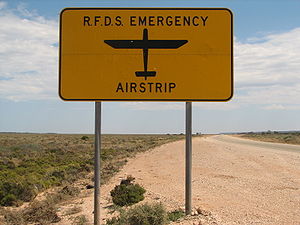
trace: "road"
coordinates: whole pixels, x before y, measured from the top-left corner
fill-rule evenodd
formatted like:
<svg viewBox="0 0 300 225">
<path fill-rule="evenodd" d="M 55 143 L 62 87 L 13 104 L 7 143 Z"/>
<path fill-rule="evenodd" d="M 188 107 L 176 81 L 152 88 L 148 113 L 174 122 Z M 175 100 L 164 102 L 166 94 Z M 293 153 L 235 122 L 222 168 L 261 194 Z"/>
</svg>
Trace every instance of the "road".
<svg viewBox="0 0 300 225">
<path fill-rule="evenodd" d="M 250 146 L 259 147 L 267 149 L 279 150 L 284 151 L 299 152 L 300 154 L 300 145 L 293 145 L 289 144 L 275 143 L 267 142 L 257 141 L 241 138 L 234 137 L 226 135 L 217 135 L 212 137 L 213 139 L 218 140 L 224 142 L 230 143 L 239 144 Z"/>
<path fill-rule="evenodd" d="M 188 220 L 176 224 L 189 225 L 229 225 L 240 224 L 249 225 L 253 224 L 272 225 L 300 225 L 300 156 L 299 148 L 294 146 L 261 143 L 228 136 L 222 135 L 203 138 L 193 138 L 192 200 L 194 209 L 201 209 L 204 215 L 192 217 Z M 145 201 L 154 202 L 161 202 L 170 210 L 184 207 L 184 140 L 164 145 L 146 153 L 141 154 L 129 160 L 127 165 L 106 185 L 101 187 L 102 219 L 108 216 L 108 207 L 110 203 L 109 191 L 124 178 L 128 175 L 134 176 L 137 183 L 141 184 L 147 191 Z M 93 201 L 92 192 L 85 198 L 79 200 L 83 206 L 84 212 L 92 222 Z"/>
</svg>

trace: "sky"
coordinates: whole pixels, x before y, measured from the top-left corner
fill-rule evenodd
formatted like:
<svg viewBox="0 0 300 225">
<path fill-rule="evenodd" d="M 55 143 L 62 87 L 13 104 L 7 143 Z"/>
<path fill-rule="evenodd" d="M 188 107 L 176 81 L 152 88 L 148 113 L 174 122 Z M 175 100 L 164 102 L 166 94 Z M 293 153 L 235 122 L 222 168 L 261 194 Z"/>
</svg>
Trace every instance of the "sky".
<svg viewBox="0 0 300 225">
<path fill-rule="evenodd" d="M 153 0 L 149 1 L 135 0 L 86 1 L 72 0 L 53 0 L 49 1 L 31 0 L 20 1 L 16 0 L 0 1 L 0 132 L 74 133 L 94 133 L 94 102 L 67 102 L 60 99 L 58 95 L 59 14 L 62 9 L 68 7 L 225 7 L 232 10 L 234 17 L 234 95 L 230 102 L 193 102 L 193 132 L 210 133 L 263 131 L 272 130 L 300 130 L 300 0 L 231 0 L 225 1 L 211 0 L 207 1 L 195 0 L 180 1 L 176 0 Z M 103 102 L 102 107 L 102 133 L 185 133 L 185 102 Z"/>
</svg>

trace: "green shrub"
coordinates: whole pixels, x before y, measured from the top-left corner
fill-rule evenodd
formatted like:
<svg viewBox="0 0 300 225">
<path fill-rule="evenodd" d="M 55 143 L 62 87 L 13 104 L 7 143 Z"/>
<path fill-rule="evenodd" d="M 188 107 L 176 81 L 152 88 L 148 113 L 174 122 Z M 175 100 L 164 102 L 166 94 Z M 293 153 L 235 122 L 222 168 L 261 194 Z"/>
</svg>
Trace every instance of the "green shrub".
<svg viewBox="0 0 300 225">
<path fill-rule="evenodd" d="M 175 210 L 167 213 L 168 219 L 169 221 L 173 221 L 174 222 L 181 218 L 185 216 L 185 212 L 183 210 L 179 209 L 180 210 Z"/>
<path fill-rule="evenodd" d="M 162 204 L 156 203 L 151 205 L 149 204 L 145 204 L 137 206 L 134 207 L 126 211 L 121 211 L 119 217 L 114 217 L 111 219 L 107 220 L 106 225 L 159 225 L 163 225 L 167 223 L 167 214 Z"/>
<path fill-rule="evenodd" d="M 106 225 L 121 225 L 122 224 L 120 220 L 122 219 L 119 217 L 114 217 L 110 219 L 109 218 L 106 222 Z"/>
<path fill-rule="evenodd" d="M 5 195 L 1 200 L 1 203 L 0 204 L 3 206 L 13 206 L 16 202 L 17 200 L 15 195 L 13 194 L 9 194 Z"/>
<path fill-rule="evenodd" d="M 13 180 L 2 183 L 2 185 L 0 181 L 0 205 L 3 206 L 9 206 L 16 205 L 17 201 L 17 200 L 22 201 L 28 202 L 34 199 L 36 195 L 36 191 L 32 186 L 32 185 L 20 178 L 19 183 L 16 182 L 18 181 Z"/>
<path fill-rule="evenodd" d="M 84 141 L 89 139 L 89 137 L 87 136 L 83 136 L 82 135 L 81 140 L 85 140 Z"/>
<path fill-rule="evenodd" d="M 128 177 L 126 180 L 122 180 L 120 185 L 115 186 L 115 187 L 111 192 L 113 203 L 119 206 L 129 206 L 144 200 L 144 194 L 146 190 L 138 184 L 132 184 L 130 179 L 132 179 L 132 177 Z"/>
<path fill-rule="evenodd" d="M 166 222 L 166 212 L 161 204 L 156 204 L 152 205 L 144 204 L 131 209 L 128 212 L 128 223 L 134 225 L 164 225 Z"/>
<path fill-rule="evenodd" d="M 21 190 L 23 191 L 19 192 L 19 199 L 23 201 L 28 202 L 32 201 L 36 196 L 37 194 L 37 190 L 33 187 L 35 186 L 27 183 L 24 183 L 22 186 Z"/>
</svg>

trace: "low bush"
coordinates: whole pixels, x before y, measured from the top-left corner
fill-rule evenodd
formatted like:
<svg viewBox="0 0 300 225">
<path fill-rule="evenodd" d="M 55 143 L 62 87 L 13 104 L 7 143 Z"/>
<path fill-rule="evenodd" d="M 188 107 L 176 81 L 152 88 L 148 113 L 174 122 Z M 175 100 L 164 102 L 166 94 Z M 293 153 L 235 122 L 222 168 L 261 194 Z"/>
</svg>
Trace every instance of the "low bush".
<svg viewBox="0 0 300 225">
<path fill-rule="evenodd" d="M 181 218 L 185 216 L 185 212 L 183 210 L 179 209 L 180 210 L 175 210 L 167 213 L 168 219 L 170 221 L 174 222 Z"/>
<path fill-rule="evenodd" d="M 87 136 L 83 136 L 82 135 L 81 140 L 85 140 L 84 141 L 89 139 L 89 137 Z"/>
<path fill-rule="evenodd" d="M 10 211 L 5 211 L 1 213 L 3 214 L 1 215 L 4 215 L 4 219 L 3 224 L 8 225 L 24 225 L 27 223 L 24 221 L 23 214 Z"/>
<path fill-rule="evenodd" d="M 6 224 L 13 225 L 22 225 L 31 224 L 46 225 L 52 223 L 56 223 L 60 221 L 60 219 L 57 214 L 56 209 L 53 204 L 47 201 L 42 201 L 40 202 L 34 202 L 27 208 L 23 210 L 21 210 L 17 212 L 13 211 L 8 211 L 6 212 L 4 217 Z"/>
<path fill-rule="evenodd" d="M 7 178 L 7 181 L 2 183 L 0 181 L 0 205 L 3 206 L 10 206 L 17 205 L 19 200 L 20 201 L 28 201 L 26 202 L 33 200 L 37 193 L 33 187 L 33 185 L 29 184 L 28 181 L 24 181 L 24 178 L 20 178 L 17 182 L 17 180 L 12 180 L 10 182 Z"/>
<path fill-rule="evenodd" d="M 67 200 L 73 197 L 78 195 L 80 193 L 80 189 L 77 187 L 75 187 L 68 185 L 57 191 L 57 193 L 47 195 L 46 198 L 47 202 L 48 202 L 54 205 L 60 202 L 66 201 Z"/>
<path fill-rule="evenodd" d="M 88 224 L 88 221 L 85 215 L 82 215 L 75 217 L 73 223 L 73 225 L 84 225 Z"/>
<path fill-rule="evenodd" d="M 0 204 L 4 206 L 12 206 L 16 203 L 17 199 L 15 195 L 13 194 L 8 194 L 4 196 L 1 200 Z"/>
<path fill-rule="evenodd" d="M 80 188 L 69 185 L 65 186 L 59 191 L 59 193 L 70 196 L 75 196 L 79 194 L 80 192 Z"/>
<path fill-rule="evenodd" d="M 156 203 L 151 205 L 149 204 L 144 204 L 131 208 L 126 211 L 121 211 L 119 217 L 113 217 L 112 219 L 108 219 L 106 223 L 106 225 L 156 225 L 163 225 L 167 223 L 167 214 L 162 204 L 160 204 Z"/>
<path fill-rule="evenodd" d="M 146 190 L 138 184 L 133 184 L 132 181 L 133 181 L 132 177 L 128 177 L 126 180 L 122 180 L 120 185 L 115 186 L 115 187 L 111 192 L 112 199 L 113 203 L 119 206 L 129 206 L 144 200 L 144 194 Z"/>
<path fill-rule="evenodd" d="M 56 209 L 53 204 L 52 204 L 47 201 L 42 201 L 40 202 L 34 202 L 30 205 L 32 206 L 28 208 L 23 211 L 23 218 L 24 218 L 26 222 L 37 224 L 44 224 L 55 223 L 60 221 L 60 219 L 57 214 Z"/>
</svg>

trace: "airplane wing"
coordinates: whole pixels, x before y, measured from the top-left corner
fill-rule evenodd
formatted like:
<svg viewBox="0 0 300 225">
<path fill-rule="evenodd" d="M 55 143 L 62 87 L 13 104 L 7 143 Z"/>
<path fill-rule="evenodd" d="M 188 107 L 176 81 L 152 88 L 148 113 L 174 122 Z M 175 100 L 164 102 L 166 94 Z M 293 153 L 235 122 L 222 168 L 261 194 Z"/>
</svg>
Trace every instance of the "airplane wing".
<svg viewBox="0 0 300 225">
<path fill-rule="evenodd" d="M 148 43 L 148 48 L 151 49 L 176 49 L 180 47 L 188 42 L 187 40 L 149 40 Z"/>
<path fill-rule="evenodd" d="M 141 40 L 104 40 L 105 43 L 114 48 L 119 49 L 143 49 L 143 41 Z"/>
<path fill-rule="evenodd" d="M 147 41 L 141 40 L 104 40 L 105 43 L 114 48 L 119 49 L 175 49 L 180 47 L 188 42 L 187 40 L 145 40 Z"/>
</svg>

